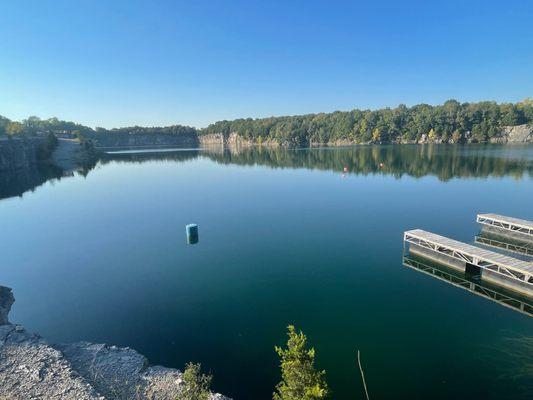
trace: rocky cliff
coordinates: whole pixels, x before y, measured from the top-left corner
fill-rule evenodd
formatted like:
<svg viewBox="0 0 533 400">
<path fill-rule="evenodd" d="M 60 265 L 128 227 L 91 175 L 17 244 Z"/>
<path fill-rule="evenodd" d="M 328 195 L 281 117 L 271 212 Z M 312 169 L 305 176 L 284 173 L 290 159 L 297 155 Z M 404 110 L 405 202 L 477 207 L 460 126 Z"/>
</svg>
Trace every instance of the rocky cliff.
<svg viewBox="0 0 533 400">
<path fill-rule="evenodd" d="M 268 140 L 257 142 L 244 138 L 234 132 L 227 135 L 221 133 L 209 134 L 202 134 L 198 136 L 199 144 L 201 147 L 205 147 L 210 148 L 216 146 L 221 146 L 233 148 L 237 148 L 248 147 L 256 145 L 275 146 L 283 146 L 288 144 L 283 143 L 273 140 Z"/>
<path fill-rule="evenodd" d="M 0 171 L 15 171 L 21 169 L 30 168 L 34 166 L 38 163 L 37 155 L 39 148 L 43 142 L 43 139 L 36 138 L 30 139 L 27 138 L 23 139 L 9 139 L 5 137 L 0 137 Z"/>
<path fill-rule="evenodd" d="M 7 317 L 14 299 L 11 289 L 0 286 L 0 397 L 12 400 L 47 400 L 51 399 L 72 400 L 124 400 L 128 399 L 143 400 L 176 400 L 185 388 L 179 370 L 150 365 L 145 357 L 132 349 L 85 342 L 59 345 L 52 345 L 38 335 L 27 332 L 22 326 L 9 324 Z M 212 394 L 209 400 L 231 400 L 219 394 Z"/>
<path fill-rule="evenodd" d="M 87 137 L 94 142 L 96 147 L 112 148 L 115 147 L 127 147 L 172 146 L 191 148 L 198 147 L 199 141 L 196 133 L 177 134 L 167 133 L 136 133 L 117 132 L 113 133 L 98 133 Z"/>
<path fill-rule="evenodd" d="M 523 124 L 525 125 L 512 126 L 508 126 L 503 128 L 500 134 L 490 139 L 490 143 L 533 143 L 533 125 Z"/>
</svg>

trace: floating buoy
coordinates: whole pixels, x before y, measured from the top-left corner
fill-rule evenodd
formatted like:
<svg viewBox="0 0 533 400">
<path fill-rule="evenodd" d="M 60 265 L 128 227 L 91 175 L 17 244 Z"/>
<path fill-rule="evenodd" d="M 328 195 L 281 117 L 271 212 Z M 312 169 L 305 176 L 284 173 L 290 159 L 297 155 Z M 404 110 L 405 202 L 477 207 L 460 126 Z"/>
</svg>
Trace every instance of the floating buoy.
<svg viewBox="0 0 533 400">
<path fill-rule="evenodd" d="M 186 227 L 187 240 L 188 244 L 195 244 L 199 242 L 198 225 L 196 224 L 187 224 Z"/>
</svg>

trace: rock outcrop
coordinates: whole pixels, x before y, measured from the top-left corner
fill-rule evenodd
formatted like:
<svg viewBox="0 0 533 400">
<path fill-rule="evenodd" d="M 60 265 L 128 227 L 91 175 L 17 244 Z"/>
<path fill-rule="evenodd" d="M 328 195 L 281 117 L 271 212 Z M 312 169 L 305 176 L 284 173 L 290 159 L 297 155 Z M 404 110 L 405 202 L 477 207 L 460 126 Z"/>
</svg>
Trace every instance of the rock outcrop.
<svg viewBox="0 0 533 400">
<path fill-rule="evenodd" d="M 61 352 L 53 348 L 44 340 L 38 336 L 30 334 L 22 327 L 18 325 L 1 325 L 0 330 L 0 397 L 12 400 L 41 399 L 92 400 L 105 400 L 90 385 L 89 383 L 76 373 L 68 361 Z"/>
<path fill-rule="evenodd" d="M 14 297 L 11 289 L 0 285 L 0 325 L 9 324 L 8 315 L 14 302 Z"/>
<path fill-rule="evenodd" d="M 180 371 L 159 366 L 150 366 L 147 359 L 133 349 L 86 342 L 52 345 L 38 335 L 27 332 L 22 326 L 9 324 L 7 317 L 14 299 L 11 289 L 0 286 L 0 399 L 21 400 L 53 399 L 70 400 L 124 400 L 128 399 L 141 400 L 176 400 L 185 386 Z M 212 394 L 210 400 L 231 400 L 219 394 Z"/>
<path fill-rule="evenodd" d="M 490 143 L 533 143 L 533 125 L 523 124 L 524 125 L 512 126 L 508 126 L 503 128 L 502 132 L 498 135 L 490 139 Z"/>
<path fill-rule="evenodd" d="M 154 398 L 168 400 L 176 400 L 180 393 L 181 373 L 177 370 L 156 366 L 150 367 L 146 358 L 134 350 L 101 344 L 94 344 L 86 342 L 81 342 L 72 344 L 57 346 L 69 361 L 75 370 L 99 392 L 108 399 L 149 399 Z"/>
<path fill-rule="evenodd" d="M 174 146 L 188 148 L 193 148 L 198 147 L 198 135 L 194 132 L 183 134 L 157 133 L 137 133 L 116 132 L 112 133 L 95 134 L 87 138 L 94 142 L 96 147 L 103 148 L 126 147 L 170 146 Z"/>
<path fill-rule="evenodd" d="M 13 171 L 30 168 L 34 166 L 38 163 L 37 154 L 39 147 L 43 142 L 43 140 L 38 138 L 30 138 L 18 139 L 20 138 L 9 139 L 5 137 L 0 137 L 0 171 Z"/>
<path fill-rule="evenodd" d="M 258 142 L 241 137 L 238 133 L 233 132 L 226 135 L 222 133 L 206 134 L 201 134 L 198 136 L 199 144 L 202 147 L 211 148 L 215 146 L 219 146 L 231 148 L 242 148 L 260 145 L 273 147 L 282 146 L 288 146 L 288 143 L 284 143 L 274 140 L 267 140 Z"/>
</svg>

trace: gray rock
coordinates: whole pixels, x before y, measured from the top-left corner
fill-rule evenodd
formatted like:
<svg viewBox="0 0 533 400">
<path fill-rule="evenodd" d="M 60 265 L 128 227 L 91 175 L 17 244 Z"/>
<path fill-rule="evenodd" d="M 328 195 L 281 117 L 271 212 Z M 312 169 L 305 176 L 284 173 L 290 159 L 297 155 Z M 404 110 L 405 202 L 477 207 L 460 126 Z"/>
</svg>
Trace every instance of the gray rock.
<svg viewBox="0 0 533 400">
<path fill-rule="evenodd" d="M 60 352 L 52 348 L 39 336 L 28 333 L 23 327 L 16 325 L 1 325 L 0 330 L 0 396 L 12 400 L 62 399 L 67 400 L 104 400 L 84 379 L 75 372 Z"/>
<path fill-rule="evenodd" d="M 0 285 L 0 325 L 9 324 L 8 315 L 15 300 L 11 289 Z"/>
<path fill-rule="evenodd" d="M 4 139 L 0 140 L 0 171 L 15 171 L 21 169 L 25 169 L 34 166 L 38 163 L 37 156 L 37 150 L 44 140 L 41 138 L 32 138 L 28 139 L 24 138 L 15 138 L 11 139 Z"/>
<path fill-rule="evenodd" d="M 92 385 L 100 393 L 109 399 L 172 400 L 179 398 L 180 392 L 183 388 L 182 375 L 180 371 L 159 366 L 149 366 L 147 358 L 130 348 L 122 348 L 100 344 L 94 344 L 86 342 L 57 346 L 76 371 Z M 228 398 L 218 394 L 213 394 L 212 400 L 223 400 Z"/>
<path fill-rule="evenodd" d="M 503 127 L 502 132 L 498 135 L 490 139 L 490 142 L 495 143 L 533 143 L 533 125 L 523 124 L 524 125 L 513 126 L 509 126 Z"/>
<path fill-rule="evenodd" d="M 525 124 L 524 125 L 505 127 L 503 132 L 507 134 L 509 144 L 510 143 L 529 143 L 533 142 L 533 126 Z"/>
</svg>

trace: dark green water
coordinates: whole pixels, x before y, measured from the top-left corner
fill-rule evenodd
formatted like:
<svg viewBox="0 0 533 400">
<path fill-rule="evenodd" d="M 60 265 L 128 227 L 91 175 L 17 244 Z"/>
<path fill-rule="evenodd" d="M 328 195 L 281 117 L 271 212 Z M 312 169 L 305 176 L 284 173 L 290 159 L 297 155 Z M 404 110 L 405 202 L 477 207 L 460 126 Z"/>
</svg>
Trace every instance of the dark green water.
<svg viewBox="0 0 533 400">
<path fill-rule="evenodd" d="M 318 367 L 326 369 L 334 400 L 364 398 L 356 362 L 356 349 L 360 349 L 371 399 L 530 399 L 533 388 L 533 322 L 532 318 L 402 266 L 402 231 L 418 227 L 471 243 L 479 229 L 474 220 L 477 212 L 492 212 L 533 220 L 533 147 L 473 146 L 395 146 L 301 150 L 252 150 L 224 154 L 198 151 L 137 155 L 116 155 L 98 164 L 86 177 L 81 175 L 45 182 L 48 176 L 0 177 L 0 247 L 1 267 L 0 284 L 13 287 L 16 299 L 11 319 L 55 342 L 84 340 L 130 346 L 147 355 L 152 362 L 182 369 L 186 361 L 198 361 L 214 374 L 214 389 L 238 399 L 269 399 L 279 376 L 274 346 L 284 343 L 287 323 L 302 328 L 316 349 Z M 199 223 L 200 241 L 195 245 L 186 245 L 185 224 Z M 39 184 L 21 197 L 11 197 Z"/>
</svg>

